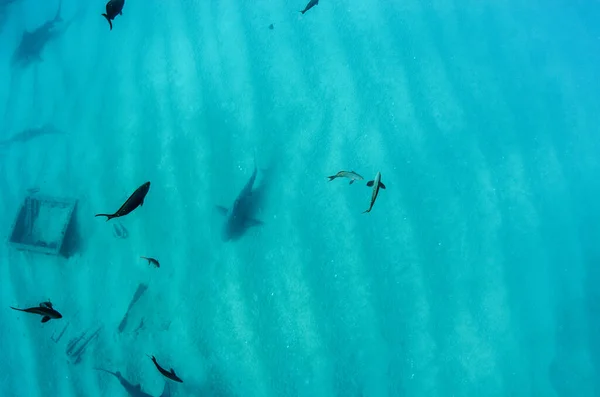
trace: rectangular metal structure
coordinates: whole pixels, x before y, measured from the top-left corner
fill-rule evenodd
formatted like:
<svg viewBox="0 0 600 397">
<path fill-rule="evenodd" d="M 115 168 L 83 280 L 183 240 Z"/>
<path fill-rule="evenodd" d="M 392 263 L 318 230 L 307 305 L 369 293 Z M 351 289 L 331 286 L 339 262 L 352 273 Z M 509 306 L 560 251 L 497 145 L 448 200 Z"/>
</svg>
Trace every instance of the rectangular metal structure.
<svg viewBox="0 0 600 397">
<path fill-rule="evenodd" d="M 19 209 L 10 234 L 8 243 L 17 249 L 51 255 L 61 255 L 63 244 L 78 201 L 74 199 L 52 197 L 34 194 L 27 196 Z"/>
</svg>

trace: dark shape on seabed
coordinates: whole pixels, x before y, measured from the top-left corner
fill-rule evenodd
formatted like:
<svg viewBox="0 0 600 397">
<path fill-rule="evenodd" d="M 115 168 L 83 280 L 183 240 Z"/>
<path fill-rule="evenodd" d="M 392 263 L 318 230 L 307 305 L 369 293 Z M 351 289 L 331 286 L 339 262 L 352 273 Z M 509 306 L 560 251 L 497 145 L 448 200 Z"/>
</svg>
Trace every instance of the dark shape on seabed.
<svg viewBox="0 0 600 397">
<path fill-rule="evenodd" d="M 166 370 L 158 364 L 156 358 L 153 356 L 148 355 L 149 359 L 150 357 L 151 359 L 158 370 L 162 375 L 176 382 L 183 383 L 183 382 L 176 374 L 173 368 L 170 368 L 170 372 Z"/>
<path fill-rule="evenodd" d="M 56 343 L 58 343 L 64 334 L 70 323 L 68 321 L 67 323 L 63 329 L 57 337 L 54 336 L 54 332 L 53 334 L 50 339 Z"/>
<path fill-rule="evenodd" d="M 341 171 L 336 174 L 332 176 L 328 176 L 329 180 L 330 181 L 335 180 L 333 179 L 344 177 L 350 179 L 349 185 L 350 183 L 351 185 L 354 181 L 359 180 L 363 180 L 364 178 L 360 175 L 357 173 L 353 171 Z"/>
<path fill-rule="evenodd" d="M 370 207 L 362 213 L 367 213 L 371 211 L 379 192 L 379 188 L 386 189 L 386 186 L 380 181 L 381 179 L 381 174 L 382 173 L 378 172 L 374 180 L 368 182 L 367 185 L 369 187 L 373 187 L 370 205 Z"/>
<path fill-rule="evenodd" d="M 308 4 L 306 6 L 304 10 L 300 11 L 303 15 L 304 14 L 309 10 L 315 6 L 319 4 L 319 0 L 310 0 Z"/>
<path fill-rule="evenodd" d="M 134 210 L 139 206 L 143 206 L 144 200 L 149 190 L 150 186 L 150 182 L 146 182 L 135 191 L 117 211 L 113 214 L 96 214 L 95 217 L 103 216 L 107 217 L 107 221 L 113 218 L 124 216 L 128 214 Z"/>
<path fill-rule="evenodd" d="M 116 222 L 114 223 L 113 224 L 113 234 L 116 238 L 123 239 L 127 239 L 129 235 L 128 231 L 120 222 Z"/>
<path fill-rule="evenodd" d="M 111 31 L 112 29 L 112 20 L 114 20 L 117 15 L 122 15 L 122 11 L 124 4 L 124 0 L 109 0 L 106 6 L 106 13 L 102 14 L 107 20 L 109 24 Z"/>
<path fill-rule="evenodd" d="M 56 135 L 63 134 L 63 131 L 59 130 L 50 124 L 46 124 L 40 127 L 27 129 L 20 132 L 5 140 L 0 141 L 0 147 L 7 146 L 17 143 L 23 143 L 31 140 L 40 136 L 47 135 Z"/>
<path fill-rule="evenodd" d="M 110 374 L 117 378 L 128 394 L 132 397 L 154 397 L 149 394 L 142 391 L 140 384 L 133 384 L 124 378 L 119 371 L 115 372 L 110 371 L 100 368 L 93 368 L 97 370 L 105 372 Z M 165 385 L 160 397 L 167 397 L 171 396 L 169 386 L 165 381 Z"/>
<path fill-rule="evenodd" d="M 144 284 L 139 284 L 137 288 L 125 314 L 120 324 L 119 325 L 118 330 L 121 334 L 125 328 L 126 327 L 129 313 L 133 306 L 140 298 L 144 293 L 148 287 Z"/>
<path fill-rule="evenodd" d="M 268 28 L 271 30 L 275 29 L 274 28 L 274 24 L 270 24 Z"/>
<path fill-rule="evenodd" d="M 56 14 L 54 18 L 46 22 L 32 32 L 24 31 L 20 41 L 13 54 L 12 61 L 13 65 L 24 67 L 35 62 L 40 62 L 43 60 L 41 55 L 47 44 L 61 35 L 66 31 L 71 22 L 60 25 L 63 21 L 60 15 L 62 2 L 61 0 Z"/>
<path fill-rule="evenodd" d="M 155 258 L 141 256 L 140 258 L 143 259 L 147 260 L 149 264 L 150 264 L 158 268 L 160 267 L 160 264 L 158 260 L 154 259 Z"/>
<path fill-rule="evenodd" d="M 234 240 L 242 236 L 250 227 L 263 225 L 263 222 L 254 218 L 253 217 L 261 200 L 262 191 L 258 189 L 252 190 L 257 176 L 257 168 L 255 163 L 252 175 L 238 195 L 230 209 L 222 206 L 216 206 L 217 210 L 223 215 L 227 217 L 223 229 L 222 237 L 224 241 Z"/>
<path fill-rule="evenodd" d="M 9 244 L 19 251 L 27 251 L 50 255 L 58 255 L 69 258 L 77 249 L 76 213 L 77 201 L 73 199 L 52 197 L 35 194 L 26 197 L 17 214 L 10 233 Z"/>
<path fill-rule="evenodd" d="M 21 309 L 17 308 L 11 306 L 11 309 L 29 313 L 43 316 L 41 322 L 43 323 L 47 322 L 51 319 L 59 319 L 63 317 L 59 312 L 54 309 L 51 302 L 48 301 L 40 303 L 38 307 L 33 307 L 25 309 Z"/>
<path fill-rule="evenodd" d="M 67 346 L 66 353 L 68 357 L 74 358 L 73 364 L 77 364 L 81 362 L 83 353 L 84 354 L 87 347 L 93 340 L 97 339 L 101 329 L 102 329 L 102 325 L 96 329 L 97 330 L 80 345 L 79 346 L 79 342 L 85 338 L 87 331 L 83 332 L 79 337 L 76 337 L 70 340 Z"/>
</svg>

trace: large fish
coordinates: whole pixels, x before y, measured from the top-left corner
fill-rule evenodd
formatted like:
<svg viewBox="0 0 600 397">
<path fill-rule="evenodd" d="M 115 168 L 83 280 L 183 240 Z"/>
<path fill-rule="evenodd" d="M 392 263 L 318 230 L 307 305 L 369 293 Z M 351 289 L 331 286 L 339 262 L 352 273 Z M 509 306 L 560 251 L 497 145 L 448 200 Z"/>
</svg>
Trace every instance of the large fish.
<svg viewBox="0 0 600 397">
<path fill-rule="evenodd" d="M 124 6 L 124 0 L 109 0 L 106 5 L 106 13 L 100 14 L 106 18 L 109 24 L 110 29 L 111 31 L 113 26 L 111 21 L 114 20 L 117 15 L 122 15 L 122 10 Z"/>
<path fill-rule="evenodd" d="M 382 173 L 378 172 L 374 180 L 368 182 L 367 185 L 369 187 L 373 187 L 372 192 L 371 200 L 370 203 L 370 207 L 362 213 L 367 213 L 371 211 L 374 204 L 378 195 L 380 188 L 385 189 L 386 189 L 386 187 L 381 181 L 381 174 Z"/>
<path fill-rule="evenodd" d="M 49 302 L 43 302 L 37 307 L 33 307 L 25 309 L 21 309 L 13 307 L 11 309 L 28 313 L 41 315 L 42 317 L 41 323 L 45 323 L 51 319 L 58 319 L 63 318 L 61 314 L 53 308 L 52 303 L 48 301 Z"/>
<path fill-rule="evenodd" d="M 350 184 L 357 180 L 363 180 L 364 178 L 360 175 L 357 173 L 353 171 L 339 171 L 338 173 L 332 176 L 328 176 L 329 180 L 330 181 L 331 181 L 337 178 L 341 178 L 344 177 L 350 179 L 349 185 Z"/>
<path fill-rule="evenodd" d="M 318 5 L 319 1 L 320 0 L 310 0 L 309 2 L 302 11 L 299 11 L 303 14 L 304 14 L 309 10 L 315 6 Z"/>
<path fill-rule="evenodd" d="M 262 221 L 253 218 L 256 203 L 253 198 L 253 188 L 257 175 L 257 168 L 255 163 L 252 175 L 238 195 L 230 209 L 222 206 L 217 206 L 217 210 L 226 217 L 226 220 L 223 229 L 222 237 L 224 241 L 238 238 L 250 227 L 263 225 Z"/>
<path fill-rule="evenodd" d="M 157 369 L 163 376 L 176 382 L 183 383 L 183 382 L 176 374 L 173 368 L 172 368 L 168 371 L 158 364 L 157 360 L 156 360 L 155 356 L 152 356 L 148 355 L 148 356 L 153 362 Z"/>
<path fill-rule="evenodd" d="M 135 210 L 138 206 L 142 206 L 145 198 L 149 190 L 150 186 L 150 182 L 146 182 L 135 191 L 117 211 L 113 214 L 96 214 L 95 217 L 102 216 L 107 217 L 107 221 L 113 218 L 124 216 Z"/>
<path fill-rule="evenodd" d="M 63 25 L 59 24 L 63 21 L 60 14 L 62 1 L 61 0 L 56 14 L 54 18 L 46 22 L 31 32 L 27 31 L 23 32 L 20 42 L 13 54 L 12 61 L 13 65 L 24 67 L 32 63 L 42 61 L 42 53 L 48 43 L 61 35 L 67 28 L 70 22 Z"/>
</svg>

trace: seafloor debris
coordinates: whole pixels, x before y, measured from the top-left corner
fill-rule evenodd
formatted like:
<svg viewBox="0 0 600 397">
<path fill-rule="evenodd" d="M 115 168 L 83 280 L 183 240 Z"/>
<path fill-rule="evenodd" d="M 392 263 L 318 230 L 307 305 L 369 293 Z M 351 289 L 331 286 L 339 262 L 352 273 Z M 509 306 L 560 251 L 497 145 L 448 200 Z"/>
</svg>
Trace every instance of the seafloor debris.
<svg viewBox="0 0 600 397">
<path fill-rule="evenodd" d="M 9 244 L 21 251 L 28 251 L 52 255 L 68 256 L 71 252 L 65 248 L 70 240 L 69 235 L 73 234 L 74 216 L 77 200 L 43 196 L 36 193 L 25 198 L 18 212 L 10 233 Z"/>
<path fill-rule="evenodd" d="M 100 325 L 93 334 L 86 339 L 87 331 L 83 332 L 79 337 L 76 337 L 70 340 L 67 346 L 66 354 L 73 359 L 73 363 L 76 364 L 80 363 L 83 355 L 89 343 L 98 337 L 100 331 L 102 327 Z"/>
<path fill-rule="evenodd" d="M 68 321 L 67 323 L 63 329 L 57 337 L 53 336 L 56 334 L 54 332 L 52 336 L 51 335 L 51 340 L 55 342 L 56 343 L 58 343 L 64 334 L 70 323 Z"/>
<path fill-rule="evenodd" d="M 129 234 L 126 228 L 119 222 L 115 222 L 114 224 L 113 222 L 113 234 L 116 238 L 123 239 L 127 239 L 129 235 Z"/>
<path fill-rule="evenodd" d="M 136 290 L 136 291 L 121 322 L 119 325 L 118 330 L 121 334 L 122 333 L 126 326 L 129 313 L 134 304 L 138 301 L 141 296 L 143 295 L 147 288 L 147 285 L 141 283 Z"/>
</svg>

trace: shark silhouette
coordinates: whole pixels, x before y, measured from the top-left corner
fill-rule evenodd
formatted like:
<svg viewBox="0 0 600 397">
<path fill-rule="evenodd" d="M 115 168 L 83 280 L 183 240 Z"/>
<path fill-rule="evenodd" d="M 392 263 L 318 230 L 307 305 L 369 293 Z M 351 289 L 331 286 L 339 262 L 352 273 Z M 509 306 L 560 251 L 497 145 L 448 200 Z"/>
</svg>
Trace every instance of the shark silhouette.
<svg viewBox="0 0 600 397">
<path fill-rule="evenodd" d="M 230 209 L 222 206 L 216 206 L 217 210 L 227 218 L 223 228 L 222 237 L 224 241 L 234 240 L 242 236 L 249 227 L 264 225 L 262 221 L 253 218 L 256 211 L 257 201 L 253 195 L 253 188 L 257 175 L 256 161 L 255 160 L 254 169 L 252 175 L 238 195 Z"/>
<path fill-rule="evenodd" d="M 14 51 L 12 59 L 13 65 L 25 67 L 33 63 L 42 61 L 42 53 L 48 43 L 61 35 L 67 28 L 71 21 L 63 25 L 59 24 L 63 21 L 60 15 L 61 12 L 62 0 L 60 0 L 58 9 L 54 18 L 46 22 L 31 32 L 24 31 L 18 46 Z"/>
<path fill-rule="evenodd" d="M 22 143 L 33 139 L 39 136 L 46 135 L 62 134 L 63 131 L 56 129 L 52 124 L 46 124 L 41 127 L 26 129 L 5 140 L 0 141 L 0 147 L 7 146 L 11 145 L 15 143 Z"/>
<path fill-rule="evenodd" d="M 127 392 L 131 397 L 155 397 L 141 390 L 140 384 L 133 384 L 124 378 L 119 371 L 115 372 L 100 368 L 95 368 L 96 370 L 105 372 L 110 374 L 117 378 L 121 384 Z M 160 397 L 170 397 L 171 395 L 169 386 L 165 381 L 165 385 Z"/>
</svg>

